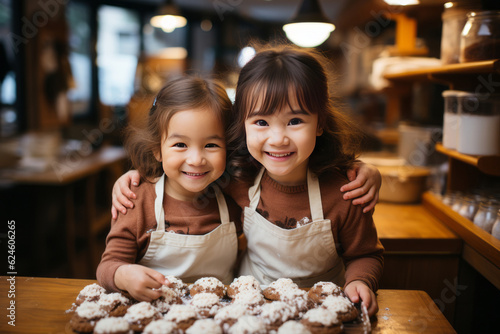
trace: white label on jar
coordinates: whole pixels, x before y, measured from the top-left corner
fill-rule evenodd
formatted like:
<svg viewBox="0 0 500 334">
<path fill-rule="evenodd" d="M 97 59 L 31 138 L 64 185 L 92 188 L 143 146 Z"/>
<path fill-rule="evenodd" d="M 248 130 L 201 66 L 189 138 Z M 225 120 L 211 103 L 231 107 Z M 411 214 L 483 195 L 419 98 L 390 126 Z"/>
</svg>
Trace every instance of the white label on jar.
<svg viewBox="0 0 500 334">
<path fill-rule="evenodd" d="M 460 117 L 456 114 L 451 113 L 449 112 L 444 113 L 443 132 L 443 146 L 450 149 L 456 149 L 458 143 L 459 123 Z"/>
<path fill-rule="evenodd" d="M 460 117 L 460 125 L 457 150 L 461 153 L 475 155 L 500 155 L 500 115 L 489 116 L 471 115 L 462 114 Z"/>
</svg>

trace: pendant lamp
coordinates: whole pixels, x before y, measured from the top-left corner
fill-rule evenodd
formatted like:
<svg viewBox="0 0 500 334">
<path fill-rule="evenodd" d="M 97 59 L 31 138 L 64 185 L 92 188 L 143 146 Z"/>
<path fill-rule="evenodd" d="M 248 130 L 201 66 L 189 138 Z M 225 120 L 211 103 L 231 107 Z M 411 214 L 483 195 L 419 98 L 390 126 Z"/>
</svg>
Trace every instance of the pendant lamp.
<svg viewBox="0 0 500 334">
<path fill-rule="evenodd" d="M 172 0 L 167 0 L 163 6 L 159 9 L 158 15 L 153 16 L 150 21 L 151 25 L 155 27 L 160 28 L 165 32 L 169 33 L 174 31 L 176 28 L 180 28 L 186 26 L 187 22 L 186 18 L 180 15 L 180 11 Z"/>
<path fill-rule="evenodd" d="M 317 0 L 304 0 L 297 14 L 290 23 L 284 25 L 283 28 L 288 39 L 290 40 L 295 44 L 302 47 L 314 47 L 320 45 L 329 37 L 331 32 L 335 29 L 335 26 L 325 17 Z"/>
</svg>

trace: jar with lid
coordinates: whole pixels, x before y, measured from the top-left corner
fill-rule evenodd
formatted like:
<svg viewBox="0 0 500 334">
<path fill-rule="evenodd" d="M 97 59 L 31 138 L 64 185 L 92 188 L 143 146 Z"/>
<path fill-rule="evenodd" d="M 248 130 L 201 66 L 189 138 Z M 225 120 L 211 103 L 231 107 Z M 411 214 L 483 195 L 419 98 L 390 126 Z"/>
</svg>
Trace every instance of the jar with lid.
<svg viewBox="0 0 500 334">
<path fill-rule="evenodd" d="M 489 200 L 491 201 L 480 202 L 478 210 L 474 217 L 473 221 L 475 225 L 481 228 L 487 232 L 491 234 L 493 226 L 497 218 L 497 214 L 500 207 L 500 202 L 493 200 Z"/>
<path fill-rule="evenodd" d="M 500 11 L 476 11 L 467 13 L 467 21 L 461 33 L 460 52 L 460 62 L 462 63 L 466 62 L 496 59 L 500 58 Z"/>
<path fill-rule="evenodd" d="M 496 238 L 500 240 L 500 209 L 497 213 L 497 217 L 495 222 L 493 226 L 491 234 Z"/>
<path fill-rule="evenodd" d="M 459 127 L 458 134 L 457 151 L 464 154 L 477 155 L 500 155 L 500 95 L 496 94 L 480 94 L 464 92 L 458 96 L 459 108 Z"/>
</svg>

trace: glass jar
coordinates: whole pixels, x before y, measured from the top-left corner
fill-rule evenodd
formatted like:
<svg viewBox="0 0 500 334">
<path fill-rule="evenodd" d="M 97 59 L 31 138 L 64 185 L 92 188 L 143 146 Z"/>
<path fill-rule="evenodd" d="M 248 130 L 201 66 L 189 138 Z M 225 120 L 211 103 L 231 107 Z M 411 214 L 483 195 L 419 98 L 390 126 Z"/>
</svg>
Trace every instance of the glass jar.
<svg viewBox="0 0 500 334">
<path fill-rule="evenodd" d="M 468 196 L 467 196 L 462 199 L 461 205 L 458 211 L 459 214 L 468 219 L 472 221 L 477 211 L 478 207 L 478 205 L 474 197 Z"/>
<path fill-rule="evenodd" d="M 478 210 L 474 217 L 473 221 L 475 225 L 481 228 L 487 232 L 491 234 L 493 226 L 497 218 L 497 214 L 499 209 L 499 201 L 487 201 L 485 202 L 480 202 Z"/>
<path fill-rule="evenodd" d="M 497 217 L 495 222 L 493 226 L 491 234 L 496 238 L 500 240 L 500 209 L 497 213 Z"/>
<path fill-rule="evenodd" d="M 467 95 L 467 93 L 462 91 L 450 90 L 446 90 L 441 93 L 444 99 L 443 133 L 443 146 L 450 149 L 456 149 L 457 147 L 459 132 L 459 123 L 460 119 L 459 114 L 459 97 L 463 95 Z"/>
<path fill-rule="evenodd" d="M 477 155 L 500 155 L 500 94 L 486 94 L 486 95 L 464 92 L 458 96 L 459 109 L 458 134 L 457 151 L 464 154 Z"/>
<path fill-rule="evenodd" d="M 500 11 L 476 11 L 467 13 L 467 21 L 461 33 L 460 52 L 460 63 L 467 62 L 485 60 L 496 59 L 500 58 Z"/>
<path fill-rule="evenodd" d="M 453 2 L 446 2 L 444 5 L 444 10 L 442 14 L 442 25 L 441 48 L 440 58 L 442 63 L 443 64 L 459 63 L 460 53 L 461 33 L 467 21 L 467 13 L 478 9 L 477 5 L 465 3 L 462 1 L 455 1 Z"/>
</svg>

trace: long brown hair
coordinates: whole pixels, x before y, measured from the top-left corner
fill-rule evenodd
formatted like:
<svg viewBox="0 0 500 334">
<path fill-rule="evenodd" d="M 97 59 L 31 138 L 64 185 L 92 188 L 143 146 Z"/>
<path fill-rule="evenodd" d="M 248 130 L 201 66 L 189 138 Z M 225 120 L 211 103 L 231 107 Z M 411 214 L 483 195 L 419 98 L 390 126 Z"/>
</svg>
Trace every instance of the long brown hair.
<svg viewBox="0 0 500 334">
<path fill-rule="evenodd" d="M 184 75 L 170 78 L 157 95 L 149 112 L 146 126 L 140 128 L 136 127 L 128 127 L 125 146 L 133 167 L 138 170 L 143 179 L 150 182 L 163 174 L 162 164 L 156 160 L 155 156 L 161 152 L 161 145 L 162 135 L 166 134 L 170 119 L 178 112 L 193 109 L 202 109 L 208 112 L 214 112 L 223 124 L 226 134 L 230 123 L 231 102 L 223 86 L 216 81 L 195 76 Z"/>
<path fill-rule="evenodd" d="M 242 68 L 237 85 L 234 108 L 232 125 L 229 131 L 229 148 L 228 170 L 236 179 L 251 182 L 262 165 L 250 155 L 246 144 L 245 121 L 249 113 L 255 109 L 257 103 L 263 98 L 259 114 L 268 115 L 278 112 L 284 107 L 290 104 L 291 98 L 290 94 L 295 94 L 300 108 L 307 112 L 318 115 L 318 124 L 323 130 L 323 134 L 317 138 L 315 147 L 309 159 L 309 169 L 319 175 L 328 170 L 335 169 L 345 170 L 351 166 L 357 154 L 361 140 L 361 131 L 347 116 L 334 106 L 329 90 L 329 79 L 326 69 L 326 58 L 315 51 L 302 49 L 291 45 L 267 46 L 261 50 Z"/>
</svg>

